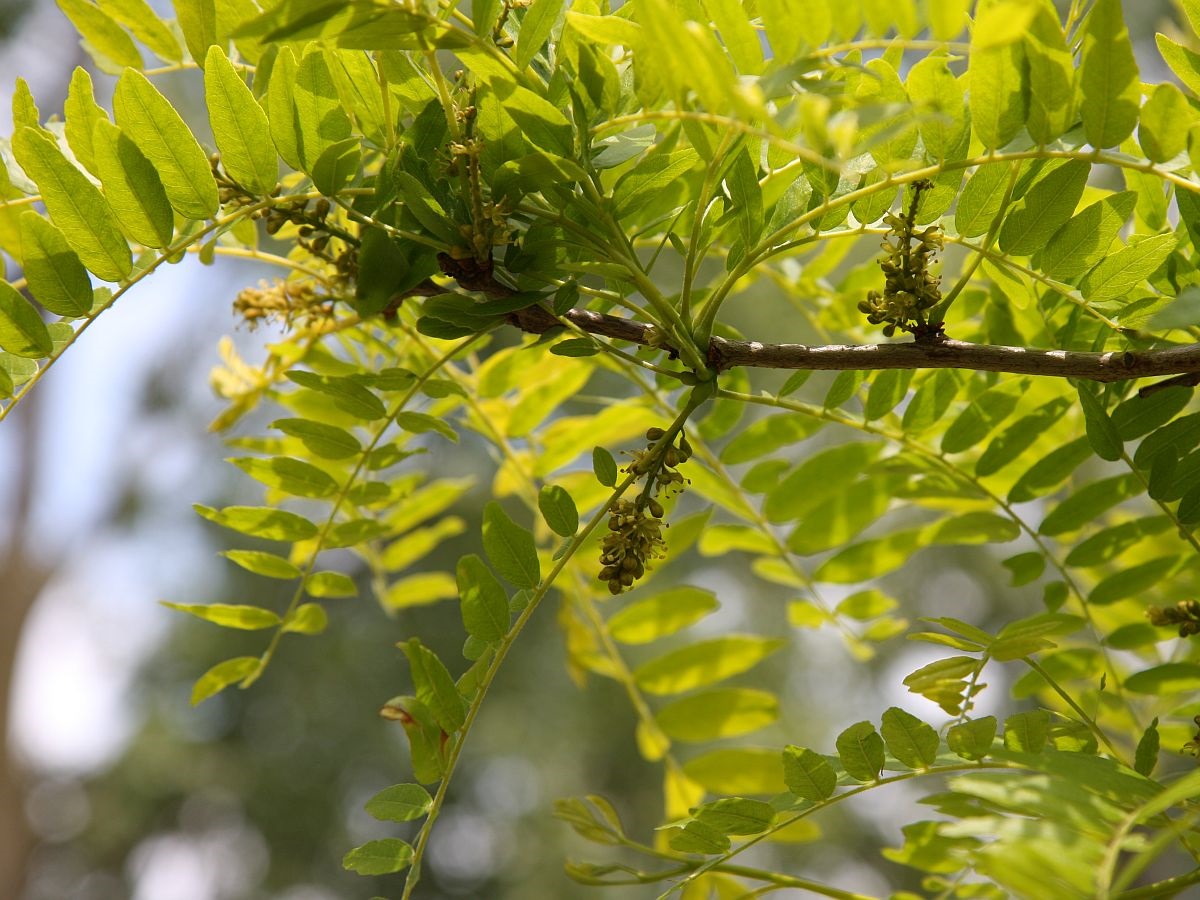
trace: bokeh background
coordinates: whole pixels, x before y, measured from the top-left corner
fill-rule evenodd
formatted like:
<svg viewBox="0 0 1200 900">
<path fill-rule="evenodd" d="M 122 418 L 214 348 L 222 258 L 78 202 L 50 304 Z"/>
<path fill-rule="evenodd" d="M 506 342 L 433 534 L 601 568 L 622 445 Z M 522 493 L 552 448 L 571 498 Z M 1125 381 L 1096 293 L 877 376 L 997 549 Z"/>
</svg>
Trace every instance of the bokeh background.
<svg viewBox="0 0 1200 900">
<path fill-rule="evenodd" d="M 408 779 L 403 731 L 375 715 L 383 700 L 406 689 L 406 671 L 394 642 L 413 634 L 456 645 L 461 627 L 452 603 L 389 617 L 367 598 L 331 607 L 331 628 L 322 638 L 290 640 L 263 680 L 249 692 L 228 691 L 194 709 L 187 702 L 192 681 L 218 659 L 257 651 L 258 642 L 166 611 L 156 601 L 203 602 L 241 597 L 269 604 L 263 585 L 217 557 L 221 538 L 190 511 L 190 503 L 254 502 L 253 489 L 221 461 L 226 448 L 205 426 L 221 408 L 207 381 L 225 333 L 253 360 L 267 335 L 235 332 L 229 305 L 238 288 L 272 274 L 249 263 L 219 259 L 211 268 L 192 259 L 162 270 L 104 315 L 0 429 L 0 897 L 15 900 L 316 900 L 398 894 L 397 882 L 343 873 L 340 856 L 358 842 L 401 832 L 367 817 L 362 803 L 385 785 Z M 565 857 L 603 857 L 550 816 L 554 798 L 600 792 L 612 798 L 633 833 L 646 837 L 660 814 L 660 774 L 636 754 L 632 712 L 617 686 L 594 680 L 581 689 L 567 677 L 561 639 L 548 606 L 521 639 L 485 708 L 432 844 L 423 897 L 547 900 L 601 895 L 568 881 L 561 868 Z M 757 673 L 782 691 L 785 714 L 755 744 L 825 746 L 852 720 L 895 703 L 938 717 L 900 687 L 901 678 L 930 658 L 922 648 L 894 640 L 869 667 L 853 662 L 833 635 L 793 632 L 792 646 Z M 874 894 L 913 884 L 910 876 L 878 857 L 879 847 L 899 843 L 899 817 L 912 812 L 913 793 L 897 786 L 861 808 L 822 821 L 828 843 L 775 846 L 759 861 Z M 0 137 L 10 134 L 9 97 L 18 74 L 29 82 L 44 115 L 60 113 L 71 69 L 91 64 L 53 0 L 0 0 Z M 938 567 L 909 566 L 888 581 L 893 594 L 926 597 L 925 615 L 951 614 L 981 624 L 1035 610 L 1037 592 L 1005 589 L 1005 573 L 983 549 L 939 550 Z M 672 577 L 715 587 L 725 608 L 704 627 L 787 633 L 783 596 L 747 589 L 735 565 L 689 557 L 672 562 Z M 1125 0 L 1146 81 L 1168 77 L 1153 48 L 1153 31 L 1175 31 L 1180 17 L 1170 0 Z M 470 443 L 441 457 L 439 474 L 474 474 L 482 487 L 490 482 L 487 456 Z M 163 86 L 199 122 L 198 79 L 179 78 Z M 486 491 L 480 486 L 454 510 L 475 530 Z M 606 896 L 654 896 L 652 889 L 621 889 Z M 995 678 L 981 711 L 1004 696 Z M 752 335 L 772 326 L 750 318 L 740 323 Z M 93 70 L 101 97 L 113 80 Z M 818 398 L 829 380 L 817 376 L 809 385 Z M 451 541 L 440 564 L 453 567 Z"/>
</svg>

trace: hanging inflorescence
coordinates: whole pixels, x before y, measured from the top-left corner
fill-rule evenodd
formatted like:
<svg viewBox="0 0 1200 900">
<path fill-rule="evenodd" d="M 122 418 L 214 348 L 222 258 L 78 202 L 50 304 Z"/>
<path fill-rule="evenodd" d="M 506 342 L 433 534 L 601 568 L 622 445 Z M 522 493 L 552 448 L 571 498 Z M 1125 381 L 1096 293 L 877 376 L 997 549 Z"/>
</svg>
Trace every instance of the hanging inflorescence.
<svg viewBox="0 0 1200 900">
<path fill-rule="evenodd" d="M 665 556 L 666 544 L 662 536 L 664 508 L 661 502 L 652 495 L 661 495 L 663 491 L 680 492 L 687 480 L 676 468 L 692 456 L 692 449 L 684 435 L 680 432 L 677 445 L 673 442 L 662 444 L 667 432 L 656 427 L 648 429 L 646 436 L 649 443 L 645 450 L 635 451 L 625 471 L 645 479 L 645 487 L 635 500 L 620 498 L 611 507 L 607 533 L 602 540 L 599 579 L 606 582 L 611 593 L 618 594 L 632 586 L 634 581 L 643 577 L 649 562 Z"/>
<path fill-rule="evenodd" d="M 857 306 L 871 324 L 886 323 L 883 329 L 885 336 L 891 337 L 898 330 L 924 336 L 934 333 L 940 334 L 940 326 L 929 323 L 925 313 L 941 302 L 940 276 L 930 273 L 930 266 L 944 242 L 940 229 L 935 223 L 918 232 L 915 222 L 922 194 L 934 186 L 929 180 L 913 181 L 909 208 L 902 217 L 889 213 L 884 219 L 891 228 L 881 245 L 884 251 L 879 264 L 885 276 L 884 292 L 871 291 Z"/>
</svg>

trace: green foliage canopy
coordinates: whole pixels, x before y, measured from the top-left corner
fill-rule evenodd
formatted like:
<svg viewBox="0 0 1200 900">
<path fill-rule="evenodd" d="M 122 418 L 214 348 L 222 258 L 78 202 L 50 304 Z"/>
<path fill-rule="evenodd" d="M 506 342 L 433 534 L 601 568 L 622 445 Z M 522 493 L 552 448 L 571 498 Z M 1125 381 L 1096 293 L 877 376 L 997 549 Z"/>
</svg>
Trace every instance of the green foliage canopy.
<svg viewBox="0 0 1200 900">
<path fill-rule="evenodd" d="M 1181 84 L 1143 84 L 1118 0 L 1072 1 L 1063 19 L 1048 0 L 825 2 L 681 0 L 483 2 L 282 0 L 274 4 L 180 0 L 171 24 L 137 0 L 59 0 L 100 70 L 116 77 L 110 118 L 83 69 L 72 77 L 63 122 L 45 121 L 24 81 L 13 95 L 13 140 L 0 146 L 0 247 L 24 274 L 0 285 L 0 418 L 7 414 L 95 319 L 159 267 L 191 255 L 252 257 L 281 267 L 278 283 L 241 291 L 234 308 L 245 322 L 279 321 L 287 333 L 253 366 L 225 346 L 214 384 L 229 405 L 214 426 L 226 431 L 259 406 L 282 409 L 267 434 L 236 437 L 234 465 L 266 491 L 262 505 L 196 506 L 200 516 L 260 543 L 225 555 L 255 575 L 295 583 L 284 609 L 227 603 L 169 605 L 221 627 L 265 631 L 261 654 L 219 661 L 196 681 L 193 702 L 254 683 L 291 636 L 311 638 L 328 628 L 326 605 L 369 588 L 389 612 L 451 600 L 461 605 L 463 661 L 445 660 L 416 636 L 402 642 L 412 690 L 380 704 L 408 733 L 414 782 L 384 788 L 366 807 L 383 822 L 421 822 L 412 841 L 386 836 L 349 851 L 344 865 L 365 875 L 406 871 L 409 897 L 465 742 L 498 670 L 547 596 L 557 595 L 570 672 L 620 682 L 636 711 L 638 750 L 663 770 L 663 826 L 653 844 L 630 837 L 602 797 L 562 801 L 558 814 L 581 834 L 640 861 L 568 866 L 584 883 L 653 884 L 694 899 L 797 886 L 830 897 L 857 896 L 799 875 L 749 868 L 732 858 L 839 803 L 894 781 L 933 779 L 939 821 L 913 821 L 887 859 L 918 870 L 941 896 L 1163 897 L 1200 881 L 1196 802 L 1196 716 L 1200 489 L 1200 418 L 1191 397 L 1200 372 L 1200 209 L 1198 5 L 1183 2 L 1193 33 L 1157 45 Z M 788 640 L 765 632 L 708 636 L 690 630 L 720 606 L 707 585 L 682 583 L 675 561 L 693 549 L 704 557 L 746 553 L 746 580 L 787 589 L 790 627 L 829 630 L 860 660 L 901 635 L 946 651 L 902 681 L 948 717 L 933 725 L 896 706 L 842 730 L 833 753 L 733 743 L 778 721 L 779 697 L 753 678 Z M 890 595 L 880 580 L 929 548 L 1001 544 L 1014 589 L 1039 584 L 1045 609 L 992 630 L 945 616 L 914 627 L 924 597 Z M 472 485 L 440 475 L 428 452 L 469 433 L 499 460 L 478 536 L 448 511 Z M 213 147 L 199 142 L 154 77 L 200 68 Z M 973 712 L 987 671 L 1014 669 L 1013 699 L 1032 701 L 1000 722 Z M 454 572 L 422 570 L 421 561 L 449 539 L 465 545 Z M 1147 869 L 1172 846 L 1188 865 L 1147 885 Z M 348 547 L 358 560 L 352 570 L 321 569 L 327 551 Z M 816 369 L 839 371 L 822 395 L 806 379 Z M 596 409 L 572 403 L 586 391 L 604 399 Z"/>
</svg>

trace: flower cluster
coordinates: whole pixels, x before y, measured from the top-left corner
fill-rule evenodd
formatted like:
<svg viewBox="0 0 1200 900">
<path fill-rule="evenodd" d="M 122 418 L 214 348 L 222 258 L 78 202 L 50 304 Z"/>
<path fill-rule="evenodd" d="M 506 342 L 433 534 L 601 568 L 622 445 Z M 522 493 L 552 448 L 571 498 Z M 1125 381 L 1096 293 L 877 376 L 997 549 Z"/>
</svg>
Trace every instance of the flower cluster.
<svg viewBox="0 0 1200 900">
<path fill-rule="evenodd" d="M 618 594 L 632 586 L 634 581 L 644 576 L 648 562 L 665 556 L 666 545 L 662 535 L 664 507 L 652 494 L 660 495 L 664 490 L 679 492 L 687 481 L 677 468 L 692 455 L 692 449 L 681 432 L 677 446 L 670 442 L 662 444 L 667 432 L 660 428 L 650 428 L 646 434 L 649 444 L 645 450 L 635 451 L 625 471 L 646 479 L 645 488 L 635 500 L 619 499 L 612 505 L 607 534 L 602 538 L 599 579 L 606 582 L 611 593 Z"/>
<path fill-rule="evenodd" d="M 260 282 L 258 286 L 241 290 L 234 302 L 234 311 L 253 329 L 262 321 L 278 321 L 289 329 L 296 323 L 308 324 L 332 318 L 333 310 L 330 297 L 318 293 L 310 282 L 291 282 L 277 281 L 273 283 Z"/>
<path fill-rule="evenodd" d="M 887 323 L 882 331 L 890 338 L 898 329 L 921 336 L 932 332 L 940 334 L 940 328 L 927 322 L 924 313 L 941 301 L 940 276 L 932 274 L 929 269 L 937 253 L 943 246 L 943 238 L 938 225 L 931 225 L 918 232 L 915 222 L 922 193 L 934 186 L 927 179 L 913 182 L 911 203 L 903 216 L 889 214 L 884 218 L 890 227 L 889 233 L 881 245 L 885 253 L 878 262 L 885 276 L 884 292 L 871 291 L 857 306 L 872 324 Z"/>
<path fill-rule="evenodd" d="M 1178 626 L 1178 633 L 1180 637 L 1186 637 L 1200 633 L 1200 601 L 1194 600 L 1185 600 L 1165 609 L 1155 606 L 1148 607 L 1147 615 L 1151 623 L 1156 626 Z"/>
</svg>

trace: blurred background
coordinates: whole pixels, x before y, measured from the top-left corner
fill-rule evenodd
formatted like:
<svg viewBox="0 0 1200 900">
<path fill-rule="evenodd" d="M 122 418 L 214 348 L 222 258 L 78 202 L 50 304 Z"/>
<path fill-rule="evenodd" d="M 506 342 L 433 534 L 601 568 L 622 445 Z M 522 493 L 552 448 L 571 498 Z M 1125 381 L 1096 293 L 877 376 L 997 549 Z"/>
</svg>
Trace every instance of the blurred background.
<svg viewBox="0 0 1200 900">
<path fill-rule="evenodd" d="M 222 407 L 207 385 L 219 338 L 235 328 L 229 305 L 238 289 L 270 274 L 248 263 L 220 259 L 206 269 L 192 259 L 162 270 L 105 314 L 0 429 L 0 895 L 15 900 L 304 900 L 398 894 L 398 881 L 345 874 L 340 857 L 354 844 L 404 831 L 372 820 L 361 807 L 378 789 L 409 777 L 403 731 L 375 715 L 383 700 L 407 689 L 406 668 L 393 643 L 412 634 L 457 645 L 461 626 L 453 603 L 389 616 L 368 599 L 331 605 L 331 629 L 318 639 L 292 640 L 253 691 L 227 691 L 193 709 L 188 701 L 192 681 L 217 660 L 258 650 L 260 642 L 166 611 L 156 601 L 204 602 L 241 597 L 270 606 L 263 584 L 216 556 L 223 538 L 190 511 L 190 503 L 251 502 L 207 424 Z M 632 833 L 645 838 L 660 816 L 661 773 L 637 755 L 630 706 L 615 684 L 594 680 L 581 690 L 566 675 L 561 637 L 548 607 L 524 634 L 483 711 L 433 842 L 422 897 L 575 898 L 601 893 L 569 882 L 561 868 L 566 857 L 603 857 L 549 815 L 554 798 L 600 792 L 612 798 Z M 786 704 L 780 723 L 753 737 L 755 744 L 827 746 L 857 711 L 901 704 L 919 714 L 940 715 L 903 691 L 900 679 L 932 656 L 895 640 L 867 667 L 852 661 L 835 635 L 792 630 L 792 646 L 755 675 L 778 686 Z M 898 816 L 911 813 L 914 794 L 898 787 L 822 823 L 830 843 L 775 846 L 758 861 L 869 893 L 915 886 L 910 874 L 878 857 L 879 847 L 899 844 Z M 53 0 L 0 0 L 0 137 L 10 134 L 9 97 L 18 74 L 28 81 L 45 117 L 60 112 L 71 69 L 90 62 Z M 982 550 L 942 551 L 936 572 L 911 566 L 887 580 L 891 593 L 932 598 L 926 615 L 952 614 L 981 625 L 1038 607 L 1037 587 L 1013 591 L 998 564 Z M 714 586 L 726 607 L 707 627 L 787 633 L 783 591 L 747 590 L 735 564 L 688 557 L 673 562 L 673 577 Z M 1146 80 L 1166 78 L 1151 37 L 1179 18 L 1170 1 L 1126 0 Z M 491 481 L 488 458 L 469 442 L 439 465 L 439 474 L 474 473 L 480 486 Z M 163 88 L 196 117 L 197 79 L 180 79 Z M 486 491 L 478 489 L 454 510 L 474 532 Z M 233 333 L 237 346 L 253 360 L 270 334 Z M 981 710 L 1004 694 L 994 678 Z M 451 541 L 438 564 L 452 569 L 455 549 Z M 829 380 L 814 376 L 809 387 L 818 398 Z M 113 79 L 93 72 L 101 98 Z M 655 896 L 653 889 L 622 889 L 621 896 Z M 770 325 L 740 322 L 751 335 Z"/>
</svg>

